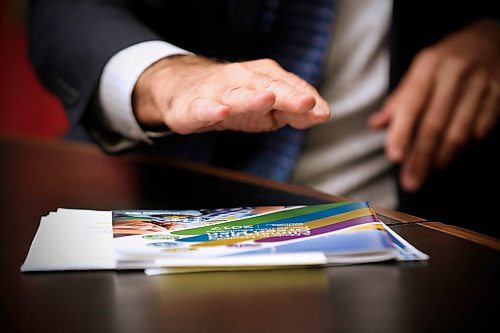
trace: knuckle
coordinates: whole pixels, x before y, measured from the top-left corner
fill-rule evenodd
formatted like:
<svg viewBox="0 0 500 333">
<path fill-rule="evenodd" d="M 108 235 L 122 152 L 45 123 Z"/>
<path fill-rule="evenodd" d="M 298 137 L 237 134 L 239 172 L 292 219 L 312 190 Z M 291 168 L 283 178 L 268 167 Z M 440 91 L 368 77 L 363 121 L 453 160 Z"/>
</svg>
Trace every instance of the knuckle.
<svg viewBox="0 0 500 333">
<path fill-rule="evenodd" d="M 402 82 L 398 87 L 397 91 L 400 93 L 405 92 L 407 93 L 408 91 L 417 93 L 423 91 L 425 91 L 428 86 L 432 76 L 433 76 L 438 63 L 438 57 L 437 52 L 432 49 L 422 51 L 417 55 L 409 70 L 405 76 Z"/>
<path fill-rule="evenodd" d="M 478 90 L 485 90 L 488 86 L 489 77 L 485 70 L 479 70 L 474 73 L 474 74 L 469 85 L 470 88 Z"/>
<path fill-rule="evenodd" d="M 290 72 L 286 72 L 283 76 L 284 80 L 285 80 L 296 87 L 301 87 L 305 86 L 304 81 L 304 80 L 295 74 Z"/>
<path fill-rule="evenodd" d="M 178 134 L 184 135 L 192 133 L 192 131 L 186 126 L 182 124 L 178 121 L 175 121 L 175 119 L 169 119 L 168 123 L 167 120 L 167 118 L 165 116 L 165 123 L 168 124 L 169 129 Z"/>
<path fill-rule="evenodd" d="M 427 86 L 427 78 L 422 71 L 415 70 L 410 72 L 408 83 L 407 85 L 402 85 L 398 92 L 402 93 L 407 98 L 411 99 L 411 103 L 418 102 L 418 97 L 420 96 L 420 92 L 425 90 Z"/>
<path fill-rule="evenodd" d="M 444 129 L 444 123 L 437 121 L 431 119 L 425 118 L 422 122 L 420 130 L 422 134 L 426 137 L 430 138 L 434 138 L 439 136 L 443 134 L 442 133 Z"/>
<path fill-rule="evenodd" d="M 416 55 L 415 62 L 421 64 L 431 64 L 436 63 L 439 59 L 440 55 L 437 49 L 432 47 L 428 47 L 423 49 Z"/>
<path fill-rule="evenodd" d="M 464 132 L 460 131 L 449 131 L 446 136 L 445 140 L 448 145 L 452 147 L 461 147 L 465 145 L 467 141 L 467 137 Z"/>
<path fill-rule="evenodd" d="M 455 72 L 460 78 L 469 72 L 474 68 L 474 63 L 470 58 L 462 56 L 463 55 L 457 54 L 452 54 L 448 56 L 447 60 L 447 64 L 451 70 Z"/>
<path fill-rule="evenodd" d="M 265 59 L 260 59 L 256 61 L 263 66 L 268 67 L 281 67 L 278 63 L 278 62 L 273 59 L 269 58 L 263 58 Z"/>
<path fill-rule="evenodd" d="M 281 86 L 283 82 L 281 80 L 275 79 L 271 79 L 267 81 L 266 81 L 263 87 L 265 91 L 266 90 L 271 89 L 274 87 Z"/>
<path fill-rule="evenodd" d="M 230 97 L 236 95 L 241 92 L 243 87 L 241 86 L 230 86 L 232 87 L 227 87 L 223 89 L 222 95 L 225 97 Z"/>
<path fill-rule="evenodd" d="M 392 105 L 399 109 L 401 109 L 403 113 L 408 114 L 415 114 L 418 110 L 417 106 L 421 105 L 421 101 L 423 97 L 422 89 L 418 87 L 425 85 L 424 82 L 417 79 L 412 89 L 406 89 L 398 96 L 399 98 L 393 100 Z"/>
<path fill-rule="evenodd" d="M 188 111 L 187 113 L 188 117 L 186 117 L 182 120 L 188 121 L 186 120 L 199 121 L 200 116 L 201 112 L 207 109 L 208 105 L 205 99 L 201 97 L 197 97 L 192 100 L 188 106 Z"/>
<path fill-rule="evenodd" d="M 316 95 L 319 95 L 319 93 L 317 89 L 311 85 L 306 81 L 300 78 L 299 78 L 298 82 L 295 84 L 294 85 L 297 89 L 307 91 Z"/>
<path fill-rule="evenodd" d="M 244 72 L 248 71 L 247 67 L 243 64 L 238 62 L 231 62 L 233 63 L 228 63 L 223 65 L 222 69 L 223 73 L 229 76 L 233 76 L 238 74 Z"/>
</svg>

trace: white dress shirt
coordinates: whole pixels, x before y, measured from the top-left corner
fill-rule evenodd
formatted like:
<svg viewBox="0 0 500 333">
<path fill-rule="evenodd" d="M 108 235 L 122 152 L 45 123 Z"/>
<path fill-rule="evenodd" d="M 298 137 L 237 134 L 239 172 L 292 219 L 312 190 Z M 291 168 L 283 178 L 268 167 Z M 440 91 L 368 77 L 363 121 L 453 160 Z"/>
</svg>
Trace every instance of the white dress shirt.
<svg viewBox="0 0 500 333">
<path fill-rule="evenodd" d="M 391 165 L 383 151 L 386 131 L 377 131 L 370 129 L 367 123 L 369 116 L 379 109 L 388 90 L 389 74 L 389 55 L 388 34 L 392 9 L 392 0 L 336 0 L 336 15 L 330 51 L 323 84 L 320 90 L 323 97 L 329 102 L 332 112 L 332 120 L 309 129 L 305 143 L 292 177 L 293 182 L 312 187 L 328 193 L 342 195 L 361 200 L 367 200 L 389 208 L 395 208 L 397 199 L 394 179 L 390 171 Z"/>
<path fill-rule="evenodd" d="M 183 54 L 191 53 L 164 41 L 148 41 L 134 45 L 122 50 L 113 56 L 107 63 L 101 76 L 99 88 L 99 121 L 106 128 L 116 133 L 120 134 L 123 139 L 116 142 L 106 142 L 106 140 L 99 140 L 100 142 L 107 151 L 115 152 L 135 146 L 139 142 L 152 143 L 150 137 L 157 135 L 159 133 L 147 133 L 142 130 L 135 117 L 132 108 L 132 93 L 139 76 L 150 66 L 159 60 L 172 55 Z"/>
</svg>

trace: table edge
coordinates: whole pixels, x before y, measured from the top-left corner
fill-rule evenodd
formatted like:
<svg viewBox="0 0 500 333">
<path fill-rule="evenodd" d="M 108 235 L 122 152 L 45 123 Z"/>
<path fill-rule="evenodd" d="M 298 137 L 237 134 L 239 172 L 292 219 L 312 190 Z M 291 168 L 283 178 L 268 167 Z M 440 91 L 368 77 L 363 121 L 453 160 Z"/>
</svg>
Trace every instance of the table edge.
<svg viewBox="0 0 500 333">
<path fill-rule="evenodd" d="M 185 160 L 175 159 L 157 156 L 151 154 L 136 152 L 109 154 L 101 150 L 96 144 L 76 141 L 67 141 L 56 138 L 48 138 L 29 136 L 23 136 L 4 133 L 0 133 L 0 140 L 40 146 L 50 146 L 56 149 L 69 150 L 73 151 L 77 150 L 83 153 L 117 158 L 134 162 L 146 163 L 151 162 L 157 164 L 175 167 L 206 174 L 217 177 L 236 181 L 248 184 L 261 186 L 289 193 L 331 202 L 349 201 L 353 201 L 356 199 L 324 193 L 318 190 L 297 184 L 287 183 L 276 181 L 250 174 L 243 173 L 238 171 L 207 165 Z M 414 223 L 427 221 L 425 219 L 372 204 L 372 206 L 377 214 L 404 223 Z"/>
<path fill-rule="evenodd" d="M 451 235 L 457 237 L 491 248 L 495 250 L 500 251 L 500 240 L 468 229 L 452 225 L 445 224 L 440 222 L 431 222 L 427 221 L 425 222 L 421 222 L 416 224 L 424 227 Z"/>
</svg>

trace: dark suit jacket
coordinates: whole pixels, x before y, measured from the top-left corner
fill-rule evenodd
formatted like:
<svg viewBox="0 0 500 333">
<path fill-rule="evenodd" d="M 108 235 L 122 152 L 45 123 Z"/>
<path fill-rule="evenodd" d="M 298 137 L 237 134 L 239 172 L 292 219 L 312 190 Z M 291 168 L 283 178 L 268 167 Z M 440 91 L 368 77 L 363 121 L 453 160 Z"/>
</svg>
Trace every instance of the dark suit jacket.
<svg viewBox="0 0 500 333">
<path fill-rule="evenodd" d="M 102 69 L 111 56 L 126 47 L 142 41 L 164 39 L 176 45 L 199 54 L 229 60 L 238 60 L 265 57 L 273 36 L 259 31 L 259 20 L 263 0 L 208 0 L 204 1 L 190 0 L 177 1 L 147 0 L 89 0 L 85 1 L 53 0 L 35 0 L 31 3 L 29 19 L 29 48 L 31 58 L 41 80 L 47 88 L 59 96 L 73 125 L 81 124 L 98 84 Z M 494 6 L 495 1 L 479 0 L 465 4 L 450 0 L 433 1 L 427 0 L 415 1 L 395 0 L 391 33 L 391 88 L 397 84 L 417 52 L 451 32 L 479 18 L 486 16 L 499 17 Z M 403 209 L 410 210 L 412 200 L 402 194 Z M 209 135 L 201 138 L 206 154 L 209 140 L 214 139 Z M 197 145 L 183 144 L 190 149 Z"/>
<path fill-rule="evenodd" d="M 257 32 L 259 14 L 262 1 L 220 0 L 203 1 L 189 0 L 178 1 L 134 0 L 93 0 L 83 1 L 59 0 L 35 1 L 31 3 L 29 19 L 29 48 L 31 59 L 44 85 L 61 99 L 72 124 L 78 123 L 88 106 L 93 93 L 96 89 L 101 72 L 108 59 L 122 49 L 137 43 L 150 40 L 166 40 L 178 46 L 203 55 L 231 60 L 256 58 L 264 39 Z"/>
</svg>

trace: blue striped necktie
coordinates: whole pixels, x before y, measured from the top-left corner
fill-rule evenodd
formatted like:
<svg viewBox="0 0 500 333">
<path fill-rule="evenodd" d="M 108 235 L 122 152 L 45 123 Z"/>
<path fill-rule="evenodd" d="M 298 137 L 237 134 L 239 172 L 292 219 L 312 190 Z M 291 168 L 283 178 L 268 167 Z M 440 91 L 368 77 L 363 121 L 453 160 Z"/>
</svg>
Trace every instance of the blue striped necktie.
<svg viewBox="0 0 500 333">
<path fill-rule="evenodd" d="M 296 74 L 315 86 L 320 84 L 332 26 L 333 10 L 333 0 L 265 0 L 261 26 L 262 33 L 272 36 L 273 43 L 268 56 L 274 59 L 287 70 Z M 287 126 L 277 131 L 263 134 L 255 141 L 259 148 L 252 153 L 252 157 L 241 170 L 279 181 L 288 181 L 299 154 L 304 137 L 304 131 L 295 129 Z"/>
</svg>

